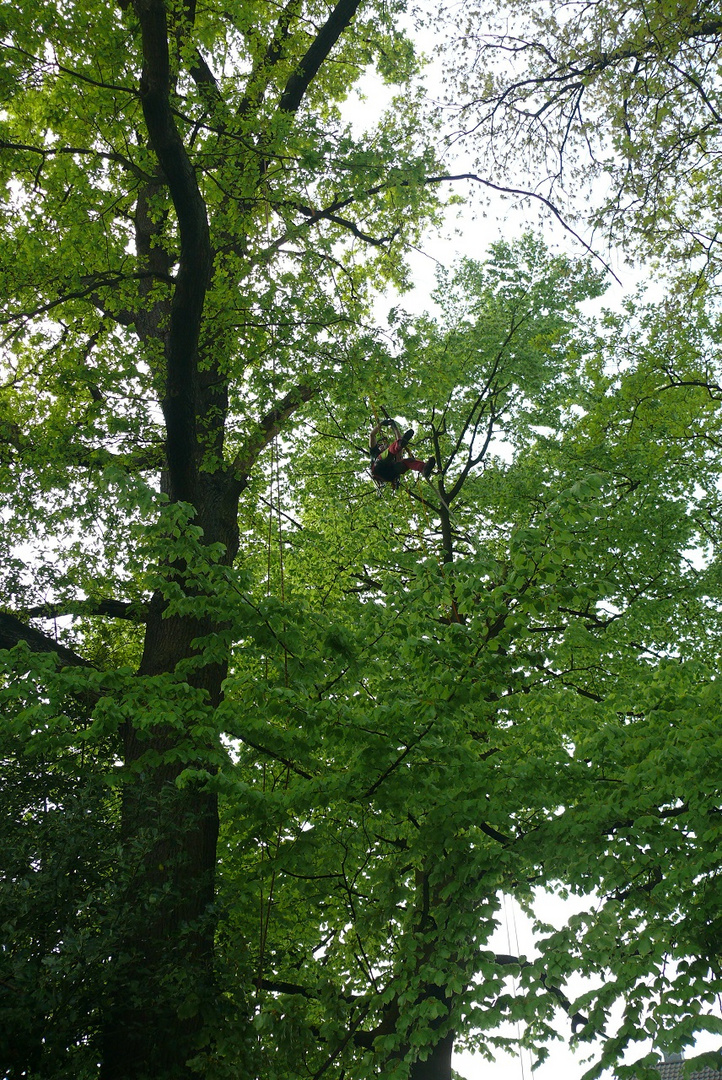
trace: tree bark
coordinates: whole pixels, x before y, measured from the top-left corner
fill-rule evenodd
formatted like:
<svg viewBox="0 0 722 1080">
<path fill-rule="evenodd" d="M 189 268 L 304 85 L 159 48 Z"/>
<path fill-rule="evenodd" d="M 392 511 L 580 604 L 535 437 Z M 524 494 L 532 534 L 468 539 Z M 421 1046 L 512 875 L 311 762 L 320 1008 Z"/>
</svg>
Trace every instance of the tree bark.
<svg viewBox="0 0 722 1080">
<path fill-rule="evenodd" d="M 191 721 L 178 726 L 153 718 L 144 714 L 141 706 L 124 731 L 126 781 L 122 812 L 126 901 L 109 973 L 102 1042 L 101 1080 L 170 1080 L 192 1075 L 186 1062 L 204 1046 L 203 1028 L 214 1012 L 212 907 L 218 826 L 217 795 L 197 781 L 178 785 L 181 772 L 190 765 L 206 766 L 214 747 L 193 735 Z M 141 81 L 141 100 L 151 145 L 171 194 L 180 233 L 180 255 L 170 308 L 170 320 L 162 338 L 165 348 L 165 386 L 162 403 L 166 427 L 166 478 L 170 501 L 191 504 L 205 544 L 224 543 L 226 565 L 238 554 L 237 511 L 241 485 L 220 468 L 217 473 L 204 473 L 199 466 L 204 449 L 198 437 L 198 419 L 206 410 L 210 379 L 201 384 L 198 349 L 205 300 L 213 262 L 205 204 L 170 105 L 171 85 L 166 8 L 161 0 L 135 0 L 142 33 L 144 66 Z M 156 593 L 148 611 L 143 656 L 138 674 L 141 683 L 175 673 L 180 663 L 194 656 L 193 640 L 220 629 L 206 618 L 167 616 L 165 599 Z M 211 712 L 220 704 L 226 664 L 201 665 L 187 681 L 187 701 Z M 136 226 L 142 240 L 149 230 L 143 198 L 139 199 Z M 219 409 L 212 439 L 221 442 L 226 410 Z M 169 571 L 184 592 L 184 564 L 171 564 Z M 163 324 L 146 313 L 138 329 L 152 332 Z M 175 709 L 182 710 L 183 682 L 175 687 Z"/>
<path fill-rule="evenodd" d="M 195 730 L 214 732 L 214 723 L 177 722 L 184 698 L 210 716 L 220 703 L 228 663 L 202 663 L 193 641 L 224 630 L 209 617 L 169 615 L 163 595 L 157 593 L 147 611 L 144 650 L 138 674 L 139 698 L 124 730 L 126 784 L 122 807 L 123 866 L 118 869 L 125 902 L 108 968 L 102 1032 L 101 1080 L 177 1080 L 198 1075 L 187 1062 L 208 1045 L 217 1003 L 213 977 L 213 905 L 218 825 L 217 797 L 204 781 L 178 782 L 184 770 L 198 764 L 208 773 L 217 753 L 214 735 L 196 735 Z M 142 340 L 163 343 L 163 369 L 156 373 L 166 430 L 164 488 L 171 502 L 189 504 L 205 545 L 223 545 L 222 563 L 230 567 L 238 554 L 238 503 L 254 461 L 295 409 L 317 391 L 302 384 L 287 394 L 263 417 L 232 465 L 224 462 L 223 447 L 228 408 L 228 377 L 215 355 L 204 364 L 198 354 L 209 334 L 202 321 L 214 264 L 207 210 L 194 168 L 177 126 L 172 101 L 174 91 L 169 50 L 169 18 L 180 17 L 162 0 L 132 0 L 142 36 L 143 58 L 140 97 L 150 145 L 158 161 L 157 182 L 169 190 L 180 238 L 180 253 L 171 293 L 153 304 L 148 289 L 139 291 L 138 312 L 130 319 Z M 361 0 L 340 0 L 288 81 L 277 111 L 294 114 L 323 61 L 353 17 Z M 151 199 L 160 189 L 154 178 L 140 194 L 136 209 L 136 248 L 139 260 L 149 269 L 167 275 L 171 268 L 159 242 L 163 226 L 149 212 Z M 172 693 L 175 712 L 169 722 L 152 697 L 154 680 Z M 184 562 L 171 560 L 166 570 L 176 585 L 193 601 L 193 586 L 187 583 Z M 191 676 L 176 676 L 180 665 L 192 661 Z M 183 16 L 191 25 L 194 5 L 189 4 Z M 207 83 L 209 74 L 196 65 L 196 75 Z M 141 701 L 146 690 L 151 702 L 146 712 Z"/>
<path fill-rule="evenodd" d="M 444 1036 L 433 1046 L 430 1056 L 424 1061 L 414 1061 L 409 1076 L 409 1080 L 452 1080 L 452 1072 L 451 1063 L 455 1032 L 451 1031 Z"/>
</svg>

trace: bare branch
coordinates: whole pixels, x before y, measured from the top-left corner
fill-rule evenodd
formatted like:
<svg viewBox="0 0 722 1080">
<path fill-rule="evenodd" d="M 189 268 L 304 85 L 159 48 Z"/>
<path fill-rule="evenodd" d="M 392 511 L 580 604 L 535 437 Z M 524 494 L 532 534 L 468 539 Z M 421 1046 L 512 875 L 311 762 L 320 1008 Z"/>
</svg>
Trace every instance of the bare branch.
<svg viewBox="0 0 722 1080">
<path fill-rule="evenodd" d="M 448 175 L 426 178 L 425 183 L 429 184 L 433 183 L 450 182 L 462 180 L 469 180 L 500 193 L 513 195 L 523 198 L 531 198 L 543 204 L 559 222 L 565 230 L 571 234 L 593 258 L 600 262 L 607 272 L 621 285 L 621 281 L 603 258 L 574 230 L 551 200 L 537 192 L 512 187 L 495 183 L 474 173 L 466 173 L 464 174 Z"/>
</svg>

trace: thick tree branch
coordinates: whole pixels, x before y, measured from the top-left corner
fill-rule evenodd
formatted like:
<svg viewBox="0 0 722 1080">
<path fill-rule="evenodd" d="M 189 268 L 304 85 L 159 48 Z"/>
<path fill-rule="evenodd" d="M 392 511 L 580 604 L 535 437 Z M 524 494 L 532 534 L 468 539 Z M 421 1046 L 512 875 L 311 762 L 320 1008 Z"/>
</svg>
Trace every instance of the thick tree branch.
<svg viewBox="0 0 722 1080">
<path fill-rule="evenodd" d="M 0 612 L 0 649 L 11 649 L 22 642 L 26 643 L 33 652 L 55 653 L 63 666 L 76 666 L 88 667 L 93 666 L 77 654 L 59 643 L 47 635 L 26 625 L 13 615 L 6 612 Z"/>
<path fill-rule="evenodd" d="M 339 0 L 328 19 L 319 32 L 294 72 L 287 82 L 278 107 L 281 112 L 292 113 L 297 111 L 304 96 L 323 63 L 342 34 L 350 24 L 362 0 Z"/>
<path fill-rule="evenodd" d="M 370 800 L 373 795 L 392 773 L 402 764 L 405 759 L 423 740 L 435 724 L 434 718 L 416 738 L 406 745 L 404 749 L 390 765 L 378 776 L 374 782 L 363 795 L 363 801 Z"/>
<path fill-rule="evenodd" d="M 112 599 L 107 599 L 99 601 L 81 600 L 68 601 L 67 603 L 39 605 L 28 610 L 27 615 L 32 618 L 57 618 L 67 616 L 73 616 L 104 617 L 124 620 L 139 624 L 144 622 L 147 616 L 147 605 L 143 603 L 120 601 Z"/>
<path fill-rule="evenodd" d="M 308 401 L 319 392 L 319 388 L 308 386 L 302 384 L 288 392 L 283 399 L 262 418 L 255 433 L 249 437 L 244 446 L 237 454 L 232 466 L 233 471 L 238 477 L 246 478 L 261 452 L 279 433 L 284 422 L 304 403 Z"/>
<path fill-rule="evenodd" d="M 301 7 L 301 0 L 289 0 L 280 15 L 271 40 L 264 55 L 254 66 L 247 81 L 247 88 L 238 110 L 241 117 L 248 115 L 252 109 L 262 102 L 273 69 L 283 56 L 283 47 L 290 35 L 290 28 L 294 19 L 298 17 Z"/>
<path fill-rule="evenodd" d="M 307 216 L 310 224 L 320 220 L 327 220 L 339 225 L 346 229 L 359 239 L 373 246 L 381 246 L 394 240 L 401 230 L 398 226 L 388 236 L 374 237 L 360 229 L 353 221 L 335 214 L 330 208 L 316 212 L 310 208 L 301 206 L 299 210 Z"/>
<path fill-rule="evenodd" d="M 206 60 L 198 49 L 196 49 L 193 63 L 190 65 L 189 69 L 191 76 L 198 87 L 208 98 L 209 102 L 223 103 L 223 99 L 216 79 Z"/>
<path fill-rule="evenodd" d="M 141 102 L 150 140 L 169 188 L 180 230 L 180 258 L 171 311 L 170 329 L 166 346 L 167 381 L 163 407 L 167 431 L 167 453 L 171 498 L 195 504 L 197 471 L 197 395 L 198 343 L 206 293 L 211 278 L 212 254 L 206 209 L 192 164 L 177 128 L 170 102 L 171 80 L 166 13 L 162 0 L 135 0 L 135 9 L 141 25 L 144 63 L 141 81 Z"/>
<path fill-rule="evenodd" d="M 477 823 L 479 828 L 483 833 L 503 846 L 507 846 L 513 842 L 513 838 L 502 833 L 493 827 L 482 821 Z"/>
<path fill-rule="evenodd" d="M 238 737 L 240 741 L 259 753 L 269 758 L 282 764 L 293 773 L 301 777 L 306 780 L 315 780 L 314 776 L 310 773 L 303 769 L 290 759 L 277 753 L 271 749 L 253 741 L 248 737 L 246 733 L 240 733 Z"/>
<path fill-rule="evenodd" d="M 573 1033 L 578 1026 L 583 1026 L 588 1022 L 588 1018 L 579 1012 L 573 1012 L 571 1002 L 559 987 L 550 984 L 546 972 L 542 972 L 539 980 L 544 988 L 554 996 L 571 1020 Z M 504 954 L 495 954 L 494 961 L 501 966 L 507 966 L 518 965 L 521 970 L 533 966 L 531 962 L 516 956 Z"/>
</svg>

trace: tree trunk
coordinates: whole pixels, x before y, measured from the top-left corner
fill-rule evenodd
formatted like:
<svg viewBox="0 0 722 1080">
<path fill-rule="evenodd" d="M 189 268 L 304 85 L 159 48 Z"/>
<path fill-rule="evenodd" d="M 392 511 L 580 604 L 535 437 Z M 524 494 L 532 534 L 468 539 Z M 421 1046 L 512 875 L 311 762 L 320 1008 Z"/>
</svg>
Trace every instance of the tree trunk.
<svg viewBox="0 0 722 1080">
<path fill-rule="evenodd" d="M 226 664 L 199 666 L 187 680 L 175 677 L 179 663 L 194 658 L 193 640 L 214 631 L 213 623 L 193 617 L 164 617 L 166 604 L 159 594 L 151 602 L 139 675 L 139 698 L 129 702 L 125 733 L 126 784 L 122 813 L 123 862 L 118 875 L 125 901 L 109 965 L 102 1042 L 101 1080 L 174 1080 L 191 1075 L 186 1062 L 203 1046 L 203 1026 L 214 1012 L 212 908 L 218 827 L 217 796 L 199 781 L 177 783 L 184 769 L 198 765 L 207 769 L 214 738 L 194 731 L 214 732 L 212 721 L 197 725 L 198 709 L 208 718 L 220 701 Z M 180 255 L 168 312 L 167 298 L 162 320 L 147 309 L 135 325 L 140 334 L 160 338 L 164 343 L 165 375 L 162 404 L 166 428 L 166 479 L 170 501 L 191 503 L 205 544 L 224 543 L 227 565 L 237 555 L 237 510 L 240 487 L 221 469 L 214 475 L 199 468 L 204 450 L 197 429 L 206 402 L 199 374 L 199 343 L 206 295 L 213 263 L 206 207 L 171 108 L 172 74 L 169 55 L 167 13 L 163 0 L 133 0 L 143 40 L 143 69 L 140 85 L 142 107 L 150 141 L 175 208 L 180 236 Z M 139 257 L 152 260 L 151 225 L 141 192 L 136 218 Z M 192 600 L 184 581 L 185 565 L 171 562 L 169 572 L 176 585 Z M 210 439 L 221 447 L 226 412 L 220 409 Z M 154 681 L 170 698 L 168 711 L 154 691 Z"/>
<path fill-rule="evenodd" d="M 151 602 L 136 700 L 126 700 L 125 760 L 126 780 L 122 814 L 123 858 L 118 877 L 124 900 L 108 965 L 102 1033 L 102 1080 L 179 1080 L 192 1074 L 187 1063 L 204 1045 L 204 1029 L 210 1031 L 216 1005 L 213 977 L 214 921 L 212 911 L 218 828 L 217 798 L 202 781 L 178 782 L 183 771 L 198 764 L 207 771 L 218 752 L 212 714 L 220 702 L 227 663 L 200 664 L 193 642 L 223 629 L 207 617 L 164 617 L 166 604 L 159 593 Z M 162 345 L 165 369 L 157 372 L 166 432 L 166 488 L 171 504 L 190 504 L 204 545 L 223 544 L 225 565 L 231 566 L 238 552 L 238 499 L 247 479 L 243 474 L 286 417 L 316 391 L 299 385 L 267 413 L 232 467 L 222 464 L 209 472 L 208 462 L 222 462 L 228 403 L 227 369 L 222 366 L 216 341 L 202 361 L 205 301 L 215 266 L 207 210 L 193 164 L 176 122 L 174 70 L 169 49 L 170 36 L 177 40 L 178 20 L 194 20 L 195 3 L 175 8 L 161 0 L 131 0 L 142 36 L 143 69 L 140 81 L 140 98 L 150 146 L 159 164 L 152 181 L 139 193 L 135 221 L 137 254 L 146 270 L 161 278 L 169 277 L 170 263 L 159 240 L 164 225 L 149 212 L 159 182 L 165 186 L 173 203 L 180 247 L 171 290 L 154 306 L 150 289 L 140 290 L 138 311 L 127 316 L 141 338 Z M 340 0 L 291 74 L 277 110 L 285 115 L 294 113 L 324 60 L 354 16 L 360 0 Z M 170 562 L 169 574 L 192 603 L 194 592 L 184 581 L 184 564 Z M 178 674 L 178 665 L 196 659 L 185 682 Z M 171 695 L 168 710 L 157 693 Z M 183 716 L 183 694 L 187 695 L 189 716 Z M 190 707 L 204 714 L 199 726 Z"/>
<path fill-rule="evenodd" d="M 122 830 L 127 880 L 125 916 L 113 960 L 103 1044 L 102 1080 L 158 1080 L 191 1076 L 186 1064 L 206 1043 L 202 1029 L 215 1012 L 213 968 L 214 917 L 212 912 L 218 829 L 217 795 L 199 782 L 177 784 L 181 771 L 197 764 L 208 770 L 208 758 L 216 749 L 213 738 L 204 743 L 191 733 L 195 715 L 181 729 L 156 724 L 146 728 L 142 712 L 125 732 L 125 765 L 130 772 L 124 796 Z M 163 600 L 157 595 L 152 602 L 139 678 L 161 676 L 173 671 L 179 662 L 194 657 L 193 639 L 213 632 L 213 624 L 192 618 L 163 618 Z M 205 665 L 184 684 L 179 683 L 173 705 L 186 694 L 196 710 L 200 691 L 209 714 L 220 704 L 227 665 Z M 235 554 L 235 546 L 225 552 L 229 562 Z"/>
<path fill-rule="evenodd" d="M 455 1033 L 452 1031 L 443 1036 L 433 1047 L 429 1057 L 424 1061 L 414 1061 L 409 1076 L 409 1080 L 452 1080 L 452 1073 L 451 1062 Z"/>
</svg>

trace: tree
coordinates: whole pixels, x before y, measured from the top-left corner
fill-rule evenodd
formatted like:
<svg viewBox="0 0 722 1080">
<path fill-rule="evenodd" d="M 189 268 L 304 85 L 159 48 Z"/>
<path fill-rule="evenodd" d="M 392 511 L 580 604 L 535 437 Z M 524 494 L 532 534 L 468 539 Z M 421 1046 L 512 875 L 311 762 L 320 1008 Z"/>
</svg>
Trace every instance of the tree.
<svg viewBox="0 0 722 1080">
<path fill-rule="evenodd" d="M 679 572 L 664 585 L 663 563 L 658 556 L 646 563 L 648 580 L 655 576 L 656 640 L 632 682 L 621 676 L 605 702 L 591 700 L 578 710 L 571 767 L 585 786 L 596 766 L 595 799 L 588 796 L 568 816 L 569 834 L 586 837 L 572 873 L 564 875 L 573 891 L 595 890 L 595 905 L 558 933 L 551 932 L 541 951 L 553 957 L 557 976 L 566 979 L 573 969 L 589 977 L 589 990 L 574 1004 L 589 1017 L 582 1039 L 601 1031 L 607 1037 L 593 1077 L 636 1043 L 652 1038 L 656 1046 L 675 1051 L 692 1045 L 696 1031 L 719 1032 L 720 1022 L 714 993 L 719 985 L 719 944 L 715 908 L 720 868 L 716 856 L 719 840 L 718 812 L 720 785 L 716 733 L 716 672 L 719 647 L 717 484 L 707 470 L 716 457 L 718 315 L 697 310 L 694 320 L 681 319 L 682 302 L 646 312 L 624 336 L 624 362 L 616 379 L 624 397 L 627 432 L 624 474 L 637 467 L 652 478 L 664 472 L 671 499 L 667 504 L 644 493 L 637 511 L 654 530 L 660 555 L 677 527 L 691 528 L 689 548 L 680 550 Z M 654 1052 L 633 1065 L 615 1066 L 621 1076 L 653 1077 Z M 652 429 L 666 431 L 667 451 L 654 463 L 659 447 L 641 451 Z M 631 569 L 640 552 L 614 545 Z M 640 646 L 639 622 L 630 623 L 629 646 Z M 719 1065 L 718 1051 L 698 1057 L 699 1064 Z M 624 1014 L 616 1032 L 611 1018 L 615 1007 Z M 600 431 L 584 432 L 589 449 Z M 605 435 L 614 441 L 615 429 L 604 423 Z M 693 470 L 683 482 L 685 457 Z M 610 321 L 615 333 L 621 328 L 619 318 Z M 635 371 L 625 361 L 635 355 Z"/>
<path fill-rule="evenodd" d="M 78 747 L 104 745 L 107 772 L 118 776 L 121 818 L 107 817 L 119 851 L 113 917 L 103 940 L 101 972 L 76 1049 L 86 1069 L 100 1056 L 103 1078 L 187 1075 L 189 1059 L 207 1044 L 220 1006 L 212 970 L 218 793 L 213 778 L 224 758 L 217 720 L 230 653 L 228 592 L 239 547 L 238 506 L 259 457 L 274 437 L 330 378 L 345 378 L 337 356 L 363 306 L 369 276 L 401 280 L 403 251 L 434 204 L 421 183 L 432 156 L 419 141 L 416 99 L 410 93 L 370 132 L 355 139 L 337 109 L 353 82 L 376 55 L 386 77 L 406 82 L 414 72 L 413 52 L 385 5 L 359 10 L 358 0 L 336 4 L 210 8 L 140 0 L 116 8 L 102 4 L 4 12 L 2 290 L 6 353 L 1 397 L 6 570 L 1 645 L 11 648 L 4 683 L 16 723 L 29 725 L 29 749 L 59 740 L 74 716 Z M 38 1034 L 50 1015 L 38 998 L 39 1016 L 10 1064 L 16 1076 L 38 1066 Z M 68 614 L 85 619 L 63 647 L 22 621 Z M 132 631 L 93 630 L 97 619 L 123 620 Z M 48 791 L 26 803 L 32 817 Z"/>
<path fill-rule="evenodd" d="M 283 561 L 286 603 L 257 599 L 268 624 L 253 677 L 241 670 L 227 700 L 243 744 L 221 878 L 235 929 L 261 922 L 259 951 L 228 943 L 240 998 L 255 983 L 259 1031 L 280 1076 L 396 1076 L 448 1080 L 453 1043 L 476 1046 L 488 1055 L 514 1042 L 503 1023 L 524 1022 L 530 1044 L 542 1058 L 562 1009 L 580 1038 L 606 1037 L 605 1064 L 642 1033 L 682 1043 L 711 1021 L 656 1002 L 655 964 L 686 954 L 691 939 L 672 932 L 668 914 L 714 858 L 696 839 L 699 820 L 679 794 L 695 785 L 694 769 L 668 770 L 669 715 L 657 712 L 652 686 L 692 685 L 716 651 L 716 570 L 697 572 L 685 553 L 703 540 L 716 544 L 716 445 L 720 409 L 699 376 L 711 374 L 713 326 L 703 313 L 682 333 L 669 307 L 613 317 L 596 333 L 574 306 L 600 289 L 596 276 L 527 238 L 519 245 L 497 244 L 487 264 L 466 263 L 439 289 L 440 316 L 412 320 L 397 314 L 399 351 L 362 370 L 376 396 L 382 386 L 402 416 L 418 418 L 422 452 L 436 448 L 442 465 L 437 492 L 422 484 L 381 502 L 358 482 L 357 445 L 348 445 L 330 491 L 311 479 L 331 438 L 362 425 L 357 399 L 339 405 L 292 454 L 301 481 L 281 498 L 274 485 L 274 563 Z M 505 891 L 530 906 L 535 887 L 609 895 L 580 947 L 580 919 L 559 933 L 541 927 L 538 957 L 500 955 L 489 945 Z M 639 958 L 651 910 L 640 902 L 666 869 L 685 884 L 655 915 L 655 947 Z M 676 980 L 696 1003 L 715 992 L 714 970 L 702 956 Z M 608 1002 L 630 990 L 630 1009 L 620 1036 L 607 1027 Z M 251 845 L 237 845 L 262 794 L 272 811 Z M 565 977 L 581 972 L 599 981 L 583 1000 L 571 1001 Z M 618 912 L 625 913 L 625 947 L 609 945 Z M 713 752 L 708 716 L 693 761 Z"/>
<path fill-rule="evenodd" d="M 56 718 L 57 700 L 37 701 L 31 681 L 10 688 L 4 683 L 2 695 L 3 727 L 1 749 L 3 796 L 3 873 L 0 882 L 0 918 L 4 927 L 0 981 L 3 991 L 0 1007 L 0 1055 L 6 1075 L 85 1075 L 85 1053 L 78 1034 L 88 1032 L 88 1017 L 94 1014 L 95 981 L 86 977 L 89 966 L 104 964 L 103 935 L 109 919 L 99 914 L 113 908 L 113 866 L 117 841 L 112 824 L 117 817 L 117 794 L 108 786 L 104 775 L 109 746 L 87 744 L 83 711 L 66 700 L 60 708 L 62 719 Z"/>
<path fill-rule="evenodd" d="M 277 642 L 261 636 L 258 650 L 274 658 L 267 682 L 240 669 L 225 704 L 238 719 L 243 785 L 228 840 L 241 832 L 261 789 L 275 812 L 255 837 L 258 848 L 233 847 L 223 859 L 225 895 L 238 896 L 235 926 L 252 925 L 254 903 L 263 928 L 261 949 L 238 960 L 239 996 L 256 981 L 260 1025 L 279 1076 L 337 1074 L 449 1078 L 455 1032 L 482 1022 L 487 1033 L 517 1007 L 502 989 L 513 958 L 494 958 L 485 946 L 499 910 L 498 889 L 528 875 L 512 852 L 507 855 L 509 815 L 518 812 L 514 796 L 507 803 L 489 732 L 499 711 L 502 688 L 511 701 L 521 690 L 515 664 L 496 647 L 516 588 L 479 537 L 460 541 L 452 536 L 448 507 L 420 493 L 391 512 L 400 532 L 382 537 L 374 493 L 359 487 L 356 448 L 351 444 L 341 457 L 340 489 L 329 492 L 313 484 L 296 512 L 299 524 L 284 522 L 285 603 L 281 609 L 258 598 Z M 599 291 L 599 279 L 586 268 L 552 256 L 529 237 L 515 250 L 501 243 L 486 267 L 469 263 L 445 289 L 450 311 L 443 331 L 428 318 L 415 327 L 401 321 L 402 356 L 365 366 L 359 377 L 371 383 L 396 367 L 397 379 L 387 384 L 396 402 L 414 409 L 444 462 L 443 490 L 462 529 L 479 508 L 472 467 L 484 459 L 492 438 L 507 434 L 523 445 L 533 425 L 564 413 L 564 392 L 578 381 L 566 347 L 577 302 Z M 338 402 L 333 416 L 307 448 L 306 478 L 336 431 L 358 430 L 358 403 Z M 469 609 L 499 573 L 496 601 L 473 620 Z M 436 520 L 440 519 L 442 563 L 434 559 Z M 453 503 L 464 487 L 466 510 Z M 259 880 L 255 894 L 239 882 Z"/>
</svg>

